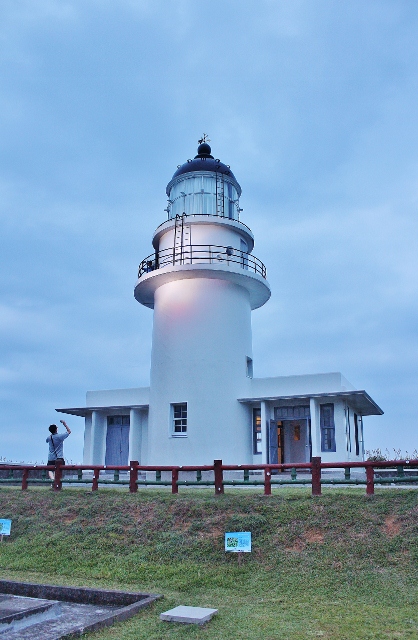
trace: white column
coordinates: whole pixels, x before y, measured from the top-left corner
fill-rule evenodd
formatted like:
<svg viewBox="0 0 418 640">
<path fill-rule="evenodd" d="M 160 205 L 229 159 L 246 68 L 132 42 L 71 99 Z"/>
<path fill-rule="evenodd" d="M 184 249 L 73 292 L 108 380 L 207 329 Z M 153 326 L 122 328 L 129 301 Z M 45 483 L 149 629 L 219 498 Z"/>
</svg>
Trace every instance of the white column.
<svg viewBox="0 0 418 640">
<path fill-rule="evenodd" d="M 310 405 L 311 427 L 311 432 L 312 454 L 313 457 L 321 456 L 320 445 L 320 436 L 319 413 L 319 408 L 317 400 L 314 398 L 310 398 Z"/>
<path fill-rule="evenodd" d="M 141 443 L 141 425 L 142 421 L 141 418 L 141 409 L 130 409 L 130 419 L 129 442 L 129 460 L 137 460 L 140 464 L 142 463 L 141 458 Z"/>
<path fill-rule="evenodd" d="M 92 411 L 92 421 L 91 444 L 91 464 L 97 464 L 99 465 L 104 464 L 105 458 L 106 434 L 107 429 L 104 417 L 100 411 Z"/>
<path fill-rule="evenodd" d="M 84 436 L 83 459 L 83 464 L 88 465 L 86 464 L 91 464 L 92 444 L 92 416 L 93 415 L 89 414 L 85 416 L 85 429 Z"/>
<path fill-rule="evenodd" d="M 262 449 L 262 461 L 261 459 L 262 464 L 267 464 L 268 460 L 268 431 L 267 412 L 266 401 L 261 401 L 261 433 L 262 443 L 261 441 Z"/>
</svg>

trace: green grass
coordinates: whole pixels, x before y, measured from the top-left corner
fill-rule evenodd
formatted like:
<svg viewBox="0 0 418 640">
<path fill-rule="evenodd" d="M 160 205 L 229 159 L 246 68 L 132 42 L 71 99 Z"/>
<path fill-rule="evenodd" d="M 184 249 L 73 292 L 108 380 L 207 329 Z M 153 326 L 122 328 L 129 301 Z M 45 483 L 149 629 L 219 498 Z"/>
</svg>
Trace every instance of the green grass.
<svg viewBox="0 0 418 640">
<path fill-rule="evenodd" d="M 214 497 L 211 490 L 184 490 L 176 497 L 162 490 L 144 490 L 135 495 L 117 490 L 102 490 L 95 493 L 82 489 L 65 489 L 59 494 L 35 488 L 23 493 L 15 487 L 0 489 L 0 518 L 12 518 L 12 536 L 0 545 L 0 565 L 3 577 L 22 580 L 148 591 L 163 594 L 165 598 L 125 623 L 88 635 L 91 640 L 165 639 L 268 640 L 279 639 L 306 640 L 316 638 L 335 640 L 418 638 L 418 493 L 416 489 L 379 489 L 374 497 L 366 497 L 363 489 L 328 489 L 322 497 L 312 498 L 305 488 L 279 489 L 269 498 L 256 491 L 230 490 L 223 496 Z M 219 614 L 203 628 L 161 622 L 157 614 L 179 604 L 219 608 Z M 230 530 L 251 530 L 253 535 L 253 552 L 243 556 L 240 566 L 236 555 L 224 553 L 224 532 Z"/>
</svg>

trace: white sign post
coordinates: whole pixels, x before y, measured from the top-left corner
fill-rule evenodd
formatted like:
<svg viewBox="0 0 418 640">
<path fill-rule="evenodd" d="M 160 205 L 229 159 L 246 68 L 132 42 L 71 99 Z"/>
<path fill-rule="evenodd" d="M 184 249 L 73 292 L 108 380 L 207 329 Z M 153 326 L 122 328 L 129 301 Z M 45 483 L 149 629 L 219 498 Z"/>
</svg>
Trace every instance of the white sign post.
<svg viewBox="0 0 418 640">
<path fill-rule="evenodd" d="M 11 525 L 12 521 L 7 519 L 0 519 L 0 541 L 3 542 L 3 536 L 7 535 L 10 536 L 11 530 Z"/>
</svg>

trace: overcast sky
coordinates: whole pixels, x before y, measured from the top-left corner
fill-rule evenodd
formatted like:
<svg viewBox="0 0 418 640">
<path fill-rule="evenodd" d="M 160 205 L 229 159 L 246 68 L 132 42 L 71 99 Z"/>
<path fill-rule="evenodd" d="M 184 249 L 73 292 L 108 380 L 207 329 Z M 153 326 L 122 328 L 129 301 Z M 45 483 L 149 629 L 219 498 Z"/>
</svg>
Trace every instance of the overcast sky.
<svg viewBox="0 0 418 640">
<path fill-rule="evenodd" d="M 272 295 L 268 304 L 253 313 L 254 371 L 256 377 L 340 371 L 359 389 L 365 389 L 385 412 L 385 416 L 365 418 L 366 448 L 399 448 L 410 451 L 417 447 L 418 175 L 418 5 L 416 0 L 212 0 L 207 3 L 185 0 L 2 0 L 0 4 L 0 258 L 0 456 L 17 461 L 45 461 L 47 426 L 61 418 L 54 409 L 84 405 L 86 390 L 149 385 L 152 312 L 133 300 L 137 264 L 152 251 L 152 232 L 165 218 L 165 188 L 177 166 L 195 155 L 198 138 L 207 131 L 215 157 L 230 165 L 243 190 L 241 219 L 255 232 L 254 254 L 266 264 Z M 76 463 L 82 460 L 83 418 L 68 417 L 73 433 L 66 443 L 66 457 Z"/>
</svg>

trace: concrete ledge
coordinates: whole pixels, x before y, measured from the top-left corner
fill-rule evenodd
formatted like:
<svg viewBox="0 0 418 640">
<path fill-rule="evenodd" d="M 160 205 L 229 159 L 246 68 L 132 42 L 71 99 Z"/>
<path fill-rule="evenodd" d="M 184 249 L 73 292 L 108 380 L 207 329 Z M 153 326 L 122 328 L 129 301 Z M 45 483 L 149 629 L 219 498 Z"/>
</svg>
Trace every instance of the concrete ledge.
<svg viewBox="0 0 418 640">
<path fill-rule="evenodd" d="M 152 594 L 141 592 L 128 592 L 28 583 L 0 580 L 0 597 L 3 601 L 4 608 L 1 633 L 2 638 L 13 640 L 33 639 L 42 640 L 57 640 L 61 638 L 80 636 L 87 632 L 110 626 L 116 622 L 123 621 L 133 616 L 141 609 L 151 604 L 162 596 L 158 594 Z M 22 596 L 33 600 L 20 607 L 14 607 L 12 603 L 13 597 L 22 600 Z M 52 612 L 51 604 L 59 605 L 59 609 L 54 611 L 54 616 L 48 615 L 48 609 Z M 16 608 L 21 610 L 11 611 Z"/>
</svg>

